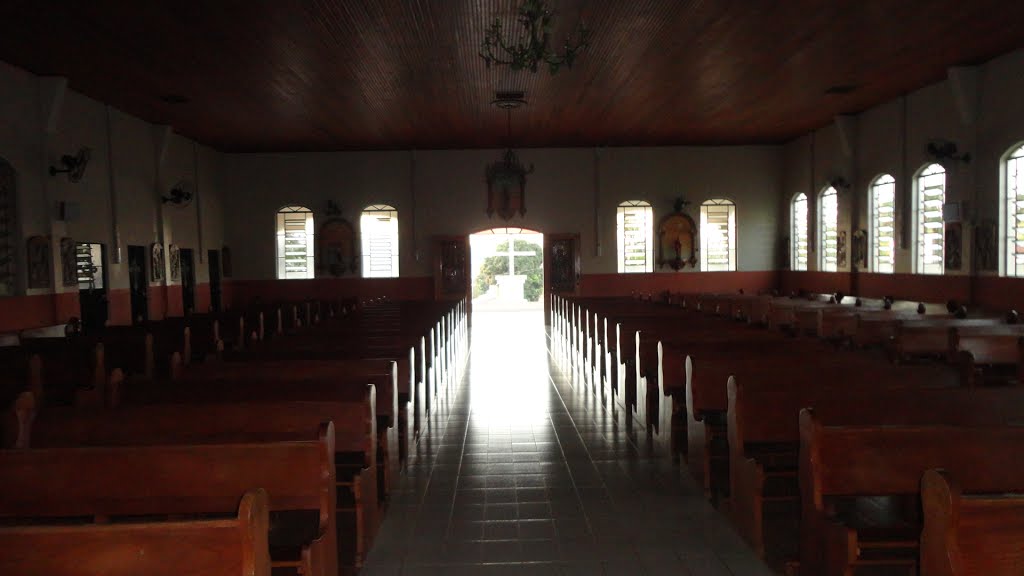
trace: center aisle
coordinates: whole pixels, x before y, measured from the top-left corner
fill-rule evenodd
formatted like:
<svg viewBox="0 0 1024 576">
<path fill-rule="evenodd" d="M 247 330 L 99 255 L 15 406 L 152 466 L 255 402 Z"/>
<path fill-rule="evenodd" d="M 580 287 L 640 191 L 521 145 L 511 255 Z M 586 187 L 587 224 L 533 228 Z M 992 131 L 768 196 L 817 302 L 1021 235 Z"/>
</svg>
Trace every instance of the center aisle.
<svg viewBox="0 0 1024 576">
<path fill-rule="evenodd" d="M 730 576 L 771 575 L 732 529 L 725 517 L 711 507 L 687 475 L 671 465 L 642 458 L 619 415 L 606 410 L 566 364 L 548 351 L 541 311 L 484 312 L 474 316 L 470 361 L 465 377 L 438 398 L 425 437 L 420 441 L 396 490 L 363 575 L 577 574 Z"/>
</svg>

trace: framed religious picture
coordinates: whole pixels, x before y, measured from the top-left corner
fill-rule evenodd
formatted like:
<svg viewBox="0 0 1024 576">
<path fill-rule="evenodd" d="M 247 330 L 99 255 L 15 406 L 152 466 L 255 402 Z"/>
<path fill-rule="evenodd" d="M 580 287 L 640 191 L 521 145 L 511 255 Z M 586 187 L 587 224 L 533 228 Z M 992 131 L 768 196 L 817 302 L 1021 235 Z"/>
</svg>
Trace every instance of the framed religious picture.
<svg viewBox="0 0 1024 576">
<path fill-rule="evenodd" d="M 359 265 L 356 249 L 355 233 L 351 224 L 346 220 L 339 218 L 331 218 L 321 228 L 319 236 L 320 246 L 320 261 L 326 274 L 335 277 L 357 273 Z"/>
<path fill-rule="evenodd" d="M 658 229 L 658 261 L 659 267 L 668 266 L 677 271 L 688 266 L 695 267 L 697 262 L 696 232 L 697 228 L 693 219 L 682 211 L 686 203 L 678 198 L 675 204 L 675 212 L 662 219 Z"/>
<path fill-rule="evenodd" d="M 977 266 L 978 270 L 985 271 L 994 271 L 998 270 L 997 250 L 998 241 L 997 239 L 998 227 L 995 221 L 989 219 L 981 222 L 975 229 L 975 249 Z"/>
<path fill-rule="evenodd" d="M 51 284 L 52 256 L 50 239 L 45 236 L 32 236 L 27 241 L 27 253 L 28 289 L 41 289 L 50 288 Z"/>
<path fill-rule="evenodd" d="M 852 265 L 855 269 L 864 270 L 867 268 L 867 234 L 865 230 L 858 230 L 853 232 L 852 249 Z"/>
<path fill-rule="evenodd" d="M 945 270 L 960 270 L 962 267 L 962 224 L 959 222 L 947 222 L 945 232 L 945 245 L 944 249 L 945 255 Z"/>
<path fill-rule="evenodd" d="M 180 250 L 177 245 L 171 244 L 168 248 L 169 274 L 169 282 L 176 282 L 180 281 Z"/>
<path fill-rule="evenodd" d="M 847 264 L 847 232 L 843 230 L 838 232 L 837 243 L 837 263 L 838 267 L 845 267 Z"/>
<path fill-rule="evenodd" d="M 165 271 L 164 248 L 163 243 L 153 243 L 151 246 L 151 252 L 150 265 L 151 263 L 150 280 L 153 282 L 158 282 L 164 280 Z"/>
<path fill-rule="evenodd" d="M 66 287 L 76 286 L 78 284 L 77 271 L 77 266 L 76 245 L 72 238 L 65 237 L 60 239 L 60 253 L 62 276 L 62 285 Z"/>
</svg>

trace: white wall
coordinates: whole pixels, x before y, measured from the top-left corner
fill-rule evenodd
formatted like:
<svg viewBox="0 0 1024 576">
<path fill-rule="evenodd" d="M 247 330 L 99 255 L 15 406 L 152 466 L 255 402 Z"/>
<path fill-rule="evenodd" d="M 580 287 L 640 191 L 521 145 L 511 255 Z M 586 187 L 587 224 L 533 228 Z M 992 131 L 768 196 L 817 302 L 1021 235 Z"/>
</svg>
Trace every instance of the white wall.
<svg viewBox="0 0 1024 576">
<path fill-rule="evenodd" d="M 909 208 L 913 175 L 930 161 L 925 150 L 930 139 L 943 139 L 955 142 L 959 151 L 971 154 L 971 163 L 948 163 L 947 168 L 947 202 L 965 202 L 963 265 L 958 274 L 972 274 L 972 243 L 975 225 L 985 219 L 998 220 L 1000 159 L 1012 145 L 1024 141 L 1024 109 L 1019 105 L 1024 99 L 1024 51 L 1019 50 L 973 68 L 976 81 L 961 82 L 949 78 L 863 112 L 853 117 L 853 144 L 850 156 L 844 152 L 836 122 L 786 144 L 783 156 L 783 202 L 779 209 L 783 225 L 779 229 L 780 238 L 789 235 L 789 200 L 799 192 L 807 193 L 811 201 L 811 238 L 816 239 L 816 196 L 832 176 L 842 176 L 853 185 L 847 190 L 840 190 L 840 229 L 846 230 L 852 239 L 852 230 L 869 228 L 867 188 L 876 176 L 889 172 L 896 180 L 898 222 L 906 221 L 898 231 L 896 273 L 913 272 L 913 223 Z M 817 252 L 812 255 L 809 270 L 817 270 Z M 965 95 L 966 109 L 958 105 L 959 95 Z M 814 182 L 810 176 L 813 157 Z M 902 231 L 910 232 L 901 242 Z"/>
<path fill-rule="evenodd" d="M 248 279 L 274 278 L 274 212 L 283 205 L 300 204 L 312 209 L 319 224 L 324 218 L 328 199 L 341 207 L 345 218 L 358 227 L 359 213 L 367 204 L 386 203 L 399 210 L 401 241 L 401 276 L 430 276 L 432 236 L 463 234 L 500 226 L 517 226 L 549 233 L 580 233 L 583 273 L 612 273 L 616 271 L 616 207 L 622 200 L 647 200 L 653 205 L 656 219 L 671 213 L 674 197 L 682 196 L 693 203 L 688 210 L 696 221 L 701 201 L 722 196 L 736 201 L 738 218 L 738 270 L 771 270 L 777 267 L 775 244 L 781 177 L 780 147 L 694 147 L 579 149 L 529 149 L 517 151 L 523 164 L 535 166 L 527 181 L 526 215 L 507 222 L 486 216 L 485 166 L 501 157 L 501 150 L 418 151 L 414 152 L 350 152 L 306 154 L 227 154 L 222 161 L 223 188 L 228 191 L 227 202 L 244 213 L 245 217 L 225 216 L 226 243 L 233 247 L 236 277 Z M 595 209 L 600 221 L 601 257 L 596 255 Z"/>
<path fill-rule="evenodd" d="M 158 179 L 156 156 L 164 130 L 87 97 L 69 88 L 63 93 L 62 106 L 52 107 L 55 80 L 38 77 L 0 62 L 0 156 L 10 162 L 18 174 L 18 222 L 21 238 L 18 244 L 18 293 L 25 293 L 25 238 L 37 235 L 51 235 L 54 251 L 52 278 L 57 291 L 74 291 L 78 288 L 62 288 L 58 247 L 61 236 L 108 245 L 108 275 L 112 289 L 128 288 L 127 245 L 146 245 L 159 241 L 162 229 L 165 241 L 186 248 L 199 249 L 197 202 L 186 208 L 165 208 L 162 215 L 159 196 L 180 180 L 194 180 L 196 152 L 192 141 L 171 133 Z M 218 169 L 219 153 L 199 145 L 200 180 L 199 184 L 204 234 L 204 249 L 217 249 L 224 243 Z M 81 183 L 70 183 L 64 174 L 51 177 L 47 170 L 65 154 L 73 154 L 83 147 L 92 148 L 92 156 Z M 112 197 L 116 197 L 116 213 L 121 232 L 122 264 L 113 264 L 114 240 Z M 68 221 L 58 221 L 56 206 L 62 200 L 78 207 L 78 218 Z M 207 282 L 208 268 L 196 261 L 197 282 Z M 31 291 L 45 294 L 55 289 Z M 48 131 L 51 115 L 55 120 Z"/>
</svg>

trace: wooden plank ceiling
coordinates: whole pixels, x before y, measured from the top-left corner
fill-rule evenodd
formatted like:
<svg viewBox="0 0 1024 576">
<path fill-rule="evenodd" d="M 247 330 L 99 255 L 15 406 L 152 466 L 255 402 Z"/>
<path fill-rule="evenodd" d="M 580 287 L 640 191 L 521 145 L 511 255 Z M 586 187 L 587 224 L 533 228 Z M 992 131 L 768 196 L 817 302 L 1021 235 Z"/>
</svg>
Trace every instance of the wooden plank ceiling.
<svg viewBox="0 0 1024 576">
<path fill-rule="evenodd" d="M 74 89 L 225 151 L 276 151 L 494 147 L 507 145 L 505 115 L 489 104 L 496 90 L 524 89 L 530 105 L 512 115 L 513 143 L 519 147 L 764 143 L 783 142 L 829 122 L 835 114 L 859 111 L 945 77 L 948 66 L 980 62 L 1024 45 L 1024 2 L 1001 0 L 554 0 L 561 39 L 582 16 L 594 38 L 574 69 L 555 75 L 486 68 L 478 53 L 485 26 L 497 15 L 511 23 L 516 0 L 7 0 L 0 3 L 0 59 L 40 75 L 66 75 Z M 856 86 L 850 94 L 826 95 L 828 87 Z"/>
</svg>

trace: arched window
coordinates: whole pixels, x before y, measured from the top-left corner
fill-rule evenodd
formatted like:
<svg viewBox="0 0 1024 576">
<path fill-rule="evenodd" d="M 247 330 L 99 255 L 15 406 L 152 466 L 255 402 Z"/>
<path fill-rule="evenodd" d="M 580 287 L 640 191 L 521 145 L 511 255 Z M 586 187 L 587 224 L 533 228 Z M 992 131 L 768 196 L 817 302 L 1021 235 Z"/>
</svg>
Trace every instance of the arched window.
<svg viewBox="0 0 1024 576">
<path fill-rule="evenodd" d="M 0 297 L 13 295 L 15 291 L 15 260 L 17 247 L 16 228 L 16 207 L 15 203 L 16 177 L 13 167 L 4 160 L 0 158 Z"/>
<path fill-rule="evenodd" d="M 878 273 L 893 273 L 895 261 L 895 180 L 891 175 L 883 174 L 874 180 L 869 190 L 871 243 L 871 271 Z"/>
<path fill-rule="evenodd" d="M 1001 204 L 1003 237 L 1004 266 L 1004 273 L 1008 276 L 1024 276 L 1024 145 L 1021 145 L 1006 156 L 1004 168 L 1004 185 Z"/>
<path fill-rule="evenodd" d="M 307 279 L 315 277 L 314 266 L 314 221 L 312 212 L 307 208 L 300 206 L 286 206 L 277 212 L 277 279 Z"/>
<path fill-rule="evenodd" d="M 371 205 L 363 210 L 360 222 L 362 245 L 362 263 L 363 277 L 370 278 L 391 278 L 399 276 L 399 238 L 397 210 L 389 205 Z"/>
<path fill-rule="evenodd" d="M 792 199 L 791 212 L 791 270 L 802 271 L 807 270 L 808 264 L 808 202 L 806 194 L 800 193 Z"/>
<path fill-rule="evenodd" d="M 915 213 L 917 237 L 916 246 L 916 272 L 924 274 L 942 274 L 944 269 L 944 237 L 943 208 L 945 201 L 945 191 L 946 175 L 945 170 L 940 164 L 930 164 L 922 169 L 916 179 L 915 188 Z"/>
<path fill-rule="evenodd" d="M 736 231 L 735 204 L 729 200 L 723 199 L 711 199 L 702 203 L 700 215 L 701 253 L 701 270 L 708 271 L 734 271 L 736 267 Z"/>
<path fill-rule="evenodd" d="M 819 243 L 819 271 L 836 272 L 838 268 L 838 195 L 836 189 L 830 186 L 820 194 L 818 203 L 819 223 L 818 231 Z"/>
<path fill-rule="evenodd" d="M 653 272 L 654 256 L 653 227 L 653 212 L 650 204 L 644 201 L 627 201 L 619 204 L 617 212 L 618 260 L 618 273 L 634 273 Z"/>
</svg>

